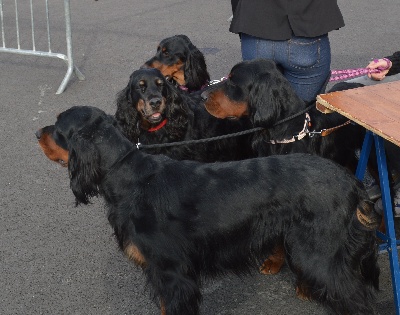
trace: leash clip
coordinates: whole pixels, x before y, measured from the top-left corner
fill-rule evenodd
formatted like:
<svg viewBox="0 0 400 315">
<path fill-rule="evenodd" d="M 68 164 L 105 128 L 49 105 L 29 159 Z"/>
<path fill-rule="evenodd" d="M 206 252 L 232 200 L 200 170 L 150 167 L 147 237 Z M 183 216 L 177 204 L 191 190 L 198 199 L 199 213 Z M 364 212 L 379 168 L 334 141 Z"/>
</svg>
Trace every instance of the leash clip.
<svg viewBox="0 0 400 315">
<path fill-rule="evenodd" d="M 226 76 L 223 77 L 219 79 L 216 79 L 212 80 L 208 83 L 208 87 L 209 86 L 219 83 L 228 79 L 228 77 Z"/>
<path fill-rule="evenodd" d="M 310 138 L 311 138 L 317 135 L 321 135 L 326 129 L 322 129 L 321 131 L 309 131 L 309 133 L 308 133 Z"/>
<path fill-rule="evenodd" d="M 139 142 L 137 143 L 136 144 L 137 149 L 140 149 L 141 143 Z"/>
</svg>

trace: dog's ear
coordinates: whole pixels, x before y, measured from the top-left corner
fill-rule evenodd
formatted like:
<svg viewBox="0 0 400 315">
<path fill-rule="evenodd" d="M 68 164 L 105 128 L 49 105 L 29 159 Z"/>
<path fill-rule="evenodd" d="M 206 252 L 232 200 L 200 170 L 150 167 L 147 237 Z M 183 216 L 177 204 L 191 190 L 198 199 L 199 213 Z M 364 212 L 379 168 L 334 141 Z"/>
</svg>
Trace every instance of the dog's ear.
<svg viewBox="0 0 400 315">
<path fill-rule="evenodd" d="M 253 82 L 249 95 L 249 112 L 251 120 L 255 126 L 269 127 L 276 119 L 276 107 L 277 107 L 276 103 L 279 102 L 276 92 L 274 93 L 271 80 L 273 80 L 272 76 L 268 73 L 262 73 L 264 74 L 257 75 Z"/>
<path fill-rule="evenodd" d="M 196 91 L 201 89 L 203 85 L 207 84 L 210 80 L 210 77 L 207 68 L 204 56 L 198 48 L 191 43 L 189 43 L 189 50 L 185 64 L 184 73 L 185 78 L 186 86 L 190 91 Z"/>
<path fill-rule="evenodd" d="M 131 79 L 127 86 L 121 91 L 117 94 L 116 103 L 117 109 L 115 115 L 115 117 L 121 127 L 122 131 L 126 137 L 132 141 L 137 141 L 139 134 L 138 127 L 137 129 L 139 118 L 140 120 L 139 114 L 136 108 L 136 104 L 137 100 L 133 99 L 132 94 L 132 90 Z"/>
<path fill-rule="evenodd" d="M 70 186 L 76 198 L 76 205 L 81 203 L 88 204 L 91 197 L 97 196 L 99 193 L 98 185 L 100 182 L 100 157 L 99 153 L 95 148 L 95 144 L 87 139 L 89 134 L 84 128 L 72 136 L 69 141 L 69 154 L 68 167 L 70 179 Z"/>
<path fill-rule="evenodd" d="M 170 82 L 166 81 L 164 86 L 166 90 L 166 102 L 167 100 L 166 115 L 169 122 L 169 126 L 173 125 L 169 132 L 171 133 L 175 132 L 172 130 L 182 131 L 187 126 L 188 122 L 188 110 L 182 97 L 183 97 L 180 91 L 178 91 L 176 87 L 173 86 Z"/>
<path fill-rule="evenodd" d="M 277 121 L 282 112 L 286 109 L 288 105 L 292 104 L 292 106 L 299 106 L 298 104 L 302 104 L 301 106 L 304 106 L 304 102 L 298 97 L 287 80 L 275 70 L 271 72 L 261 73 L 254 79 L 252 87 L 249 94 L 249 102 L 250 116 L 255 126 L 270 127 Z M 299 107 L 301 110 L 303 107 Z"/>
</svg>

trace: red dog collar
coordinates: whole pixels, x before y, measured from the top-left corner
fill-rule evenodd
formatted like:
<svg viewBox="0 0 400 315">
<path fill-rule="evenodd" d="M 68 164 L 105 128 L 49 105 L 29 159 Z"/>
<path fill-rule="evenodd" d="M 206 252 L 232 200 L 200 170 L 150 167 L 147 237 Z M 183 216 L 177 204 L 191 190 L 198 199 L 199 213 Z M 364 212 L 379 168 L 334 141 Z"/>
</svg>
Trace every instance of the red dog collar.
<svg viewBox="0 0 400 315">
<path fill-rule="evenodd" d="M 149 132 L 153 132 L 158 130 L 165 126 L 167 122 L 167 119 L 164 119 L 160 124 L 147 130 Z"/>
</svg>

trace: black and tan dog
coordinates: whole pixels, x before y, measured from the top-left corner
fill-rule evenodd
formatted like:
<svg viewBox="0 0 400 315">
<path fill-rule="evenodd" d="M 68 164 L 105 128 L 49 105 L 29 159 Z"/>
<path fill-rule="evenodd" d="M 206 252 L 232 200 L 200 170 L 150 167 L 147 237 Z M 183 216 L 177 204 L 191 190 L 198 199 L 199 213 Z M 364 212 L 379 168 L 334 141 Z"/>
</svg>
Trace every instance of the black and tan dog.
<svg viewBox="0 0 400 315">
<path fill-rule="evenodd" d="M 198 91 L 205 87 L 209 83 L 210 79 L 204 56 L 200 50 L 196 47 L 186 35 L 176 35 L 163 39 L 158 45 L 156 53 L 152 58 L 145 62 L 144 66 L 159 69 L 163 75 L 173 82 L 181 89 L 190 93 L 191 92 Z"/>
<path fill-rule="evenodd" d="M 254 135 L 252 142 L 253 151 L 258 156 L 267 156 L 275 154 L 302 153 L 310 153 L 331 159 L 340 164 L 354 170 L 358 161 L 355 154 L 356 150 L 361 148 L 365 133 L 365 129 L 360 126 L 353 124 L 345 117 L 337 113 L 323 114 L 315 107 L 315 102 L 308 104 L 301 100 L 273 61 L 264 59 L 239 62 L 231 70 L 226 80 L 214 85 L 209 86 L 202 94 L 208 112 L 216 117 L 236 119 L 243 117 L 247 118 L 252 127 L 264 127 L 265 130 Z M 358 84 L 348 84 L 343 88 L 347 89 L 362 86 Z"/>
<path fill-rule="evenodd" d="M 78 203 L 87 204 L 91 197 L 99 195 L 105 199 L 108 209 L 108 218 L 120 247 L 131 260 L 142 267 L 155 299 L 160 302 L 162 315 L 199 315 L 202 279 L 232 272 L 236 274 L 258 268 L 263 259 L 269 255 L 276 242 L 284 242 L 286 250 L 286 260 L 296 279 L 297 292 L 300 296 L 323 304 L 331 314 L 373 314 L 374 288 L 378 287 L 379 270 L 376 259 L 375 229 L 380 221 L 360 182 L 350 173 L 330 160 L 306 154 L 280 155 L 233 162 L 203 163 L 192 161 L 176 161 L 162 155 L 149 155 L 138 150 L 119 130 L 113 117 L 94 107 L 73 107 L 59 115 L 54 126 L 45 127 L 36 133 L 40 145 L 49 158 L 68 166 L 71 188 Z M 70 160 L 62 161 L 67 151 Z"/>
<path fill-rule="evenodd" d="M 190 141 L 222 136 L 249 129 L 246 120 L 230 121 L 216 118 L 208 113 L 204 107 L 200 105 L 200 93 L 189 94 L 182 92 L 169 83 L 159 70 L 151 68 L 135 70 L 131 75 L 125 88 L 118 93 L 116 102 L 117 108 L 115 116 L 125 135 L 131 142 L 145 145 L 162 144 L 185 141 Z M 242 159 L 249 157 L 251 153 L 250 146 L 247 136 L 236 136 L 214 141 L 162 147 L 146 149 L 146 152 L 156 154 L 165 154 L 175 159 L 181 160 L 186 159 L 204 162 L 226 161 Z"/>
<path fill-rule="evenodd" d="M 360 149 L 365 135 L 365 129 L 357 124 L 353 124 L 345 117 L 337 113 L 325 114 L 317 110 L 315 102 L 308 104 L 301 100 L 273 61 L 265 59 L 256 59 L 237 63 L 231 70 L 226 80 L 208 87 L 202 92 L 204 105 L 210 114 L 221 119 L 246 119 L 251 127 L 264 127 L 262 131 L 255 133 L 250 140 L 253 154 L 257 156 L 265 156 L 298 153 L 309 153 L 333 160 L 355 172 L 358 161 L 356 151 Z M 283 264 L 283 248 L 277 248 L 275 255 L 266 260 L 262 268 L 262 272 L 274 274 L 278 272 Z M 354 88 L 362 86 L 361 84 L 346 84 L 342 83 L 334 86 L 335 90 Z M 375 167 L 370 165 L 370 170 L 375 174 Z"/>
</svg>

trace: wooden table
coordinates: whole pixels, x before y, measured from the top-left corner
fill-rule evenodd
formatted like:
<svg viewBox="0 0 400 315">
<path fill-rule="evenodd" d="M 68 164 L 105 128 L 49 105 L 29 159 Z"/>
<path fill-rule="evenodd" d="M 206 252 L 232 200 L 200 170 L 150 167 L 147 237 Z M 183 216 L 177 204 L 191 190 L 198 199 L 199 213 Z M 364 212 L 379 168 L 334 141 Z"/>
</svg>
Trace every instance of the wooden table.
<svg viewBox="0 0 400 315">
<path fill-rule="evenodd" d="M 323 106 L 326 110 L 326 112 L 335 111 L 343 115 L 367 129 L 356 173 L 357 177 L 362 180 L 366 171 L 367 163 L 373 143 L 375 144 L 380 184 L 382 195 L 382 200 L 384 211 L 384 217 L 386 229 L 385 233 L 377 232 L 378 237 L 384 241 L 380 248 L 388 251 L 391 270 L 395 306 L 397 315 L 400 315 L 400 272 L 397 246 L 400 242 L 396 239 L 392 205 L 390 193 L 388 174 L 385 149 L 384 148 L 384 139 L 400 147 L 400 81 L 394 82 L 386 83 L 343 91 L 334 92 L 317 96 L 317 102 L 319 107 Z"/>
</svg>

